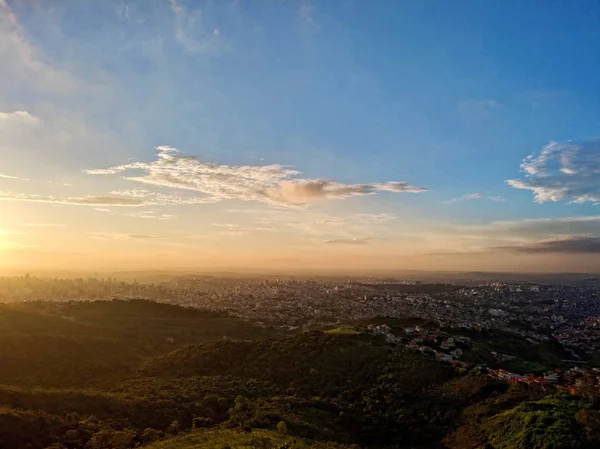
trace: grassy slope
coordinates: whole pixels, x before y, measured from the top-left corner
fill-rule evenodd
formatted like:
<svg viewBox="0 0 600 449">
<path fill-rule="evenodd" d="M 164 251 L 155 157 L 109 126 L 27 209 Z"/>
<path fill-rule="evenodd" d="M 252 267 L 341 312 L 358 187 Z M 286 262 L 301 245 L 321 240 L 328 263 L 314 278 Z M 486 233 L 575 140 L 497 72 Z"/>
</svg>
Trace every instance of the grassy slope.
<svg viewBox="0 0 600 449">
<path fill-rule="evenodd" d="M 146 446 L 150 449 L 222 449 L 226 448 L 237 449 L 246 449 L 277 448 L 287 444 L 293 449 L 350 449 L 358 447 L 329 442 L 325 443 L 302 439 L 262 429 L 255 429 L 250 432 L 240 432 L 233 429 L 213 429 L 199 430 Z"/>
</svg>

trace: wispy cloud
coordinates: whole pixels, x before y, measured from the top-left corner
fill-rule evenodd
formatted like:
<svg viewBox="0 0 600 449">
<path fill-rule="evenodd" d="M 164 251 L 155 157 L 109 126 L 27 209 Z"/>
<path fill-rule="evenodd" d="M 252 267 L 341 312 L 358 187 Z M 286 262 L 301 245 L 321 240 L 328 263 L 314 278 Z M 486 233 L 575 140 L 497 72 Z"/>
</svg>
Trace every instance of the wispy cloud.
<svg viewBox="0 0 600 449">
<path fill-rule="evenodd" d="M 351 238 L 356 235 L 370 236 L 368 235 L 381 232 L 381 227 L 397 218 L 394 214 L 384 213 L 335 215 L 324 212 L 307 209 L 285 209 L 264 210 L 244 209 L 226 210 L 231 213 L 248 215 L 244 222 L 251 223 L 249 229 L 254 230 L 291 233 L 301 236 L 308 236 L 313 238 L 326 239 Z"/>
<path fill-rule="evenodd" d="M 493 249 L 520 253 L 533 254 L 547 253 L 588 254 L 600 254 L 600 237 L 582 236 L 571 236 L 564 238 L 557 238 L 538 241 L 516 246 L 504 246 L 493 248 Z"/>
<path fill-rule="evenodd" d="M 4 91 L 3 86 L 21 85 L 27 82 L 31 87 L 44 92 L 57 92 L 61 93 L 70 91 L 77 87 L 77 82 L 68 73 L 53 67 L 35 47 L 31 45 L 29 37 L 19 22 L 17 16 L 5 0 L 0 0 L 0 58 L 2 65 L 2 72 L 3 82 L 0 86 L 0 93 Z"/>
<path fill-rule="evenodd" d="M 123 18 L 121 19 L 129 20 L 130 18 L 130 7 L 129 5 L 122 2 L 116 7 L 115 11 L 118 17 Z"/>
<path fill-rule="evenodd" d="M 320 29 L 320 25 L 316 22 L 316 10 L 314 6 L 308 1 L 304 1 L 300 6 L 298 12 L 301 22 L 312 29 L 316 30 Z"/>
<path fill-rule="evenodd" d="M 144 189 L 129 189 L 127 190 L 119 190 L 110 192 L 111 195 L 127 197 L 143 200 L 144 204 L 149 205 L 172 205 L 195 204 L 203 204 L 216 202 L 216 200 L 209 197 L 187 196 L 154 192 Z"/>
<path fill-rule="evenodd" d="M 500 103 L 494 100 L 489 99 L 487 100 L 481 100 L 465 101 L 458 104 L 457 111 L 460 116 L 467 126 L 475 126 L 484 122 L 491 114 L 495 110 L 500 109 Z"/>
<path fill-rule="evenodd" d="M 576 234 L 581 235 L 596 235 L 600 237 L 600 215 L 593 216 L 583 216 L 552 218 L 529 219 L 509 221 L 497 221 L 482 225 L 465 225 L 446 228 L 448 232 L 457 233 L 468 235 L 482 235 L 498 237 L 520 238 L 527 239 L 541 239 L 564 235 Z"/>
<path fill-rule="evenodd" d="M 160 237 L 156 235 L 142 234 L 128 234 L 124 233 L 102 232 L 90 232 L 86 234 L 91 238 L 103 240 L 150 240 L 159 239 Z"/>
<path fill-rule="evenodd" d="M 226 50 L 227 46 L 223 43 L 219 28 L 207 29 L 204 22 L 203 11 L 199 9 L 189 13 L 186 7 L 181 4 L 178 0 L 170 0 L 170 5 L 175 21 L 175 40 L 189 53 L 211 55 L 217 55 Z"/>
<path fill-rule="evenodd" d="M 143 201 L 138 199 L 122 198 L 103 196 L 66 197 L 60 197 L 36 195 L 24 194 L 15 194 L 0 192 L 0 200 L 23 201 L 58 204 L 88 206 L 98 206 L 102 205 L 111 206 L 139 206 L 143 204 Z"/>
<path fill-rule="evenodd" d="M 470 253 L 480 251 L 487 252 L 499 249 L 513 249 L 517 251 L 520 247 L 524 253 L 529 247 L 532 253 L 537 247 L 541 253 L 543 249 L 558 248 L 561 243 L 555 243 L 563 241 L 581 245 L 581 241 L 592 241 L 600 238 L 600 215 L 594 216 L 565 217 L 555 218 L 530 219 L 507 221 L 497 221 L 479 225 L 439 225 L 432 229 L 416 230 L 415 237 L 424 232 L 432 234 L 427 238 L 434 247 L 457 249 L 466 253 Z"/>
<path fill-rule="evenodd" d="M 57 186 L 61 186 L 72 187 L 72 185 L 68 183 L 62 183 L 50 181 L 42 180 L 36 180 L 28 178 L 21 177 L 10 175 L 0 173 L 0 179 L 4 179 L 14 181 L 23 182 L 40 183 L 52 185 Z"/>
<path fill-rule="evenodd" d="M 505 181 L 511 186 L 518 189 L 532 190 L 534 197 L 536 203 L 570 201 L 574 203 L 600 203 L 600 140 L 596 139 L 582 143 L 562 142 L 552 142 L 545 147 L 538 156 L 530 155 L 521 163 L 521 168 L 525 175 L 525 179 L 512 179 Z"/>
<path fill-rule="evenodd" d="M 219 235 L 226 236 L 238 236 L 247 235 L 248 233 L 247 231 L 236 229 L 229 229 L 231 230 L 227 230 L 221 231 L 217 234 Z"/>
<path fill-rule="evenodd" d="M 402 193 L 421 193 L 427 189 L 414 186 L 402 181 L 380 183 L 346 184 L 328 180 L 298 178 L 299 172 L 288 167 L 280 165 L 252 166 L 231 166 L 202 162 L 197 157 L 180 155 L 177 149 L 167 146 L 158 146 L 158 158 L 150 163 L 138 162 L 102 169 L 85 170 L 90 175 L 103 175 L 118 174 L 134 170 L 146 172 L 143 176 L 126 176 L 125 179 L 149 185 L 201 192 L 204 196 L 193 201 L 214 202 L 229 199 L 234 199 L 292 206 L 302 206 L 316 200 L 348 198 L 354 196 L 370 195 L 382 191 Z"/>
<path fill-rule="evenodd" d="M 114 209 L 106 207 L 94 207 L 93 209 L 100 212 L 107 213 L 111 215 L 116 216 L 135 218 L 154 220 L 171 220 L 178 217 L 173 214 L 167 214 L 159 209 L 153 208 L 141 208 L 134 210 L 129 210 L 122 208 Z M 144 207 L 148 206 L 145 203 L 143 206 Z"/>
<path fill-rule="evenodd" d="M 507 201 L 502 197 L 488 196 L 483 195 L 479 193 L 469 193 L 471 194 L 466 194 L 459 197 L 444 201 L 444 203 L 453 203 L 461 201 L 470 200 L 488 200 L 496 202 L 503 202 Z"/>
<path fill-rule="evenodd" d="M 29 227 L 63 227 L 67 226 L 65 224 L 57 223 L 25 223 L 24 226 Z"/>
<path fill-rule="evenodd" d="M 323 242 L 327 244 L 344 245 L 365 245 L 377 239 L 372 237 L 363 237 L 359 238 L 351 238 L 331 239 Z"/>
</svg>

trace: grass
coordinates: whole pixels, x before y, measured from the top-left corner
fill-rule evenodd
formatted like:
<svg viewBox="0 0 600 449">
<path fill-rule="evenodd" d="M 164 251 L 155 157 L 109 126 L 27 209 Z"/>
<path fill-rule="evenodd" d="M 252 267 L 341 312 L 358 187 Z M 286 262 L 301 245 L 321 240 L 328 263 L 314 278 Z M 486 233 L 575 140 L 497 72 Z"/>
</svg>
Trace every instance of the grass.
<svg viewBox="0 0 600 449">
<path fill-rule="evenodd" d="M 290 448 L 297 449 L 309 448 L 314 449 L 349 449 L 357 447 L 329 442 L 325 443 L 302 439 L 267 430 L 257 429 L 247 432 L 219 428 L 215 429 L 198 430 L 149 445 L 146 449 L 257 449 L 278 448 L 288 443 Z"/>
<path fill-rule="evenodd" d="M 326 334 L 335 335 L 356 335 L 361 333 L 354 328 L 350 327 L 337 327 L 339 328 L 330 329 L 325 331 Z"/>
<path fill-rule="evenodd" d="M 585 433 L 575 417 L 578 410 L 578 403 L 570 397 L 559 397 L 558 395 L 533 402 L 525 402 L 514 408 L 498 414 L 488 419 L 483 425 L 489 436 L 489 440 L 493 447 L 499 449 L 576 449 L 590 447 L 585 444 Z"/>
</svg>

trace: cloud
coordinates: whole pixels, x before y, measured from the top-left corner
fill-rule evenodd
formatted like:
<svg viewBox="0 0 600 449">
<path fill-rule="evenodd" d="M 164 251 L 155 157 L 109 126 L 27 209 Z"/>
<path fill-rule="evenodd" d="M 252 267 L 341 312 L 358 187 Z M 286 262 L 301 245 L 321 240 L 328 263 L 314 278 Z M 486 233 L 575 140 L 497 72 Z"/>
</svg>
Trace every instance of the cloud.
<svg viewBox="0 0 600 449">
<path fill-rule="evenodd" d="M 368 236 L 372 234 L 381 234 L 381 226 L 397 219 L 397 215 L 386 213 L 365 213 L 342 215 L 335 215 L 317 210 L 288 208 L 282 209 L 263 209 L 255 208 L 251 209 L 229 209 L 225 211 L 236 215 L 244 214 L 249 216 L 244 219 L 244 223 L 251 223 L 251 226 L 244 226 L 244 230 L 269 231 L 302 236 L 309 236 L 320 240 L 344 238 L 351 238 L 356 235 Z"/>
<path fill-rule="evenodd" d="M 35 195 L 23 194 L 15 194 L 0 192 L 0 200 L 23 201 L 37 202 L 58 204 L 92 206 L 98 206 L 102 205 L 109 206 L 139 206 L 145 203 L 141 200 L 135 199 L 100 196 L 68 197 L 59 197 Z"/>
<path fill-rule="evenodd" d="M 271 227 L 257 226 L 242 226 L 238 224 L 232 223 L 212 223 L 212 227 L 213 226 L 224 229 L 217 234 L 222 235 L 226 235 L 230 236 L 245 235 L 253 231 L 273 231 L 276 229 Z"/>
<path fill-rule="evenodd" d="M 0 126 L 9 123 L 34 124 L 40 124 L 40 119 L 34 116 L 26 111 L 18 110 L 11 112 L 0 112 Z"/>
<path fill-rule="evenodd" d="M 575 203 L 583 203 L 587 202 L 600 203 L 600 139 L 580 143 L 564 142 L 552 142 L 542 149 L 538 156 L 530 155 L 521 163 L 521 168 L 525 175 L 525 179 L 511 179 L 506 181 L 512 188 L 531 190 L 534 196 L 534 201 L 538 203 L 568 201 Z"/>
<path fill-rule="evenodd" d="M 444 203 L 453 203 L 461 201 L 470 200 L 488 200 L 496 202 L 503 202 L 507 201 L 504 198 L 500 197 L 489 196 L 485 196 L 479 193 L 472 193 L 470 194 L 466 194 L 459 197 L 444 201 Z"/>
<path fill-rule="evenodd" d="M 72 185 L 67 183 L 59 183 L 51 181 L 41 180 L 34 180 L 32 179 L 15 176 L 0 173 L 0 179 L 5 179 L 13 181 L 25 182 L 38 183 L 42 183 L 57 186 L 61 186 L 72 187 Z"/>
<path fill-rule="evenodd" d="M 16 15 L 5 0 L 0 0 L 0 59 L 2 63 L 2 75 L 3 81 L 0 85 L 0 94 L 4 93 L 6 88 L 26 84 L 42 92 L 53 92 L 62 93 L 73 90 L 77 86 L 77 82 L 66 72 L 57 69 L 51 66 L 37 49 L 30 44 L 30 40 L 27 34 L 20 24 Z"/>
<path fill-rule="evenodd" d="M 131 234 L 127 236 L 132 239 L 142 240 L 149 239 L 155 239 L 159 237 L 154 235 L 136 234 Z"/>
<path fill-rule="evenodd" d="M 600 237 L 600 215 L 584 216 L 530 219 L 509 221 L 498 221 L 492 222 L 482 225 L 468 225 L 441 227 L 437 229 L 442 232 L 455 235 L 485 237 L 490 238 L 513 239 L 524 240 L 553 238 L 557 236 L 580 235 L 596 235 Z"/>
<path fill-rule="evenodd" d="M 110 232 L 90 232 L 86 234 L 92 238 L 96 239 L 105 240 L 150 240 L 159 239 L 160 237 L 155 235 L 141 234 L 112 233 Z"/>
<path fill-rule="evenodd" d="M 220 30 L 216 27 L 211 30 L 207 30 L 204 23 L 203 10 L 196 10 L 190 14 L 185 7 L 180 4 L 177 0 L 170 0 L 170 5 L 175 21 L 175 39 L 188 53 L 210 55 L 217 55 L 226 50 L 226 45 L 222 42 Z"/>
<path fill-rule="evenodd" d="M 118 17 L 122 19 L 129 20 L 130 18 L 130 6 L 122 2 L 122 3 L 118 5 L 115 9 L 115 11 Z"/>
<path fill-rule="evenodd" d="M 487 119 L 493 111 L 500 107 L 500 103 L 494 100 L 489 99 L 487 100 L 483 100 L 465 101 L 458 104 L 457 111 L 460 116 L 467 126 L 472 126 L 479 125 Z"/>
<path fill-rule="evenodd" d="M 241 226 L 237 224 L 229 223 L 212 223 L 212 226 L 225 228 L 230 229 L 237 229 L 241 228 Z"/>
<path fill-rule="evenodd" d="M 165 214 L 160 211 L 156 210 L 141 210 L 133 212 L 117 211 L 109 211 L 114 215 L 125 216 L 133 218 L 160 220 L 164 221 L 167 220 L 171 220 L 178 217 L 173 214 Z"/>
<path fill-rule="evenodd" d="M 320 29 L 320 25 L 317 22 L 315 17 L 316 15 L 316 11 L 314 7 L 311 3 L 307 2 L 303 2 L 300 6 L 299 11 L 298 11 L 301 22 L 312 29 Z"/>
<path fill-rule="evenodd" d="M 405 193 L 422 193 L 428 190 L 425 188 L 413 186 L 403 181 L 394 181 L 392 182 L 388 182 L 381 184 L 374 184 L 375 189 L 383 191 Z"/>
<path fill-rule="evenodd" d="M 503 221 L 498 221 L 480 225 L 449 225 L 439 224 L 428 230 L 424 227 L 414 232 L 416 236 L 429 232 L 428 239 L 432 246 L 444 251 L 458 251 L 466 253 L 481 252 L 485 253 L 502 248 L 520 248 L 527 249 L 529 245 L 536 245 L 540 242 L 566 240 L 583 236 L 587 238 L 600 238 L 600 215 L 594 216 L 583 216 Z"/>
<path fill-rule="evenodd" d="M 346 245 L 365 245 L 376 239 L 368 237 L 364 237 L 360 238 L 353 238 L 335 239 L 331 239 L 323 242 L 327 244 Z"/>
<path fill-rule="evenodd" d="M 584 254 L 600 254 L 600 237 L 584 236 L 572 236 L 564 238 L 558 238 L 543 240 L 516 246 L 501 246 L 492 249 L 530 254 L 551 253 Z"/>
<path fill-rule="evenodd" d="M 12 230 L 0 229 L 0 235 L 26 235 L 24 232 L 20 231 Z"/>
<path fill-rule="evenodd" d="M 227 236 L 237 236 L 246 235 L 249 233 L 246 231 L 242 230 L 230 229 L 232 230 L 227 230 L 219 232 L 218 235 Z"/>
<path fill-rule="evenodd" d="M 379 224 L 383 224 L 393 220 L 397 219 L 396 215 L 387 213 L 374 213 L 370 214 L 366 213 L 360 214 L 354 214 L 343 216 L 335 216 L 319 213 L 310 221 L 317 225 L 323 226 L 323 225 L 331 227 L 354 225 L 361 226 L 369 226 Z"/>
<path fill-rule="evenodd" d="M 370 183 L 366 184 L 345 184 L 334 181 L 296 178 L 301 173 L 283 165 L 249 166 L 229 166 L 203 162 L 193 156 L 181 156 L 177 150 L 169 146 L 159 146 L 156 160 L 148 163 L 138 162 L 102 169 L 85 170 L 87 174 L 96 175 L 120 174 L 131 171 L 144 171 L 142 176 L 126 176 L 125 179 L 149 185 L 201 192 L 204 196 L 190 201 L 203 202 L 214 202 L 229 199 L 234 199 L 292 206 L 302 206 L 316 200 L 329 199 L 340 199 L 355 196 L 370 195 L 382 191 L 405 193 L 418 193 L 426 191 L 425 188 L 413 186 L 405 182 Z"/>
<path fill-rule="evenodd" d="M 165 194 L 154 192 L 144 189 L 130 189 L 128 190 L 119 190 L 110 192 L 111 195 L 130 197 L 143 200 L 145 205 L 173 205 L 196 204 L 214 203 L 217 200 L 207 197 L 185 196 L 170 194 Z"/>
<path fill-rule="evenodd" d="M 63 227 L 67 226 L 65 224 L 55 223 L 25 223 L 24 226 L 29 227 Z"/>
</svg>

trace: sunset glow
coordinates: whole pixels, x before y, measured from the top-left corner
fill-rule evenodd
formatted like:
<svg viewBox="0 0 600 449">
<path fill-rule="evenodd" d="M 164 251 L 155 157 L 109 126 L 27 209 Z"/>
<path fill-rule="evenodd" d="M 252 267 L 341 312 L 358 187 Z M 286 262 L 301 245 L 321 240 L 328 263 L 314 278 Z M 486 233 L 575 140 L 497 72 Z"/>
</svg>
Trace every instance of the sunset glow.
<svg viewBox="0 0 600 449">
<path fill-rule="evenodd" d="M 131 2 L 21 2 L 0 0 L 0 209 L 0 268 L 6 272 L 30 270 L 245 269 L 291 270 L 390 270 L 403 269 L 597 272 L 600 266 L 600 134 L 599 43 L 593 22 L 562 21 L 563 15 L 524 11 L 518 25 L 484 1 L 462 9 L 438 2 L 377 2 L 365 12 L 359 3 L 318 2 Z M 472 27 L 455 27 L 468 14 Z M 576 67 L 579 76 L 565 76 Z"/>
</svg>

